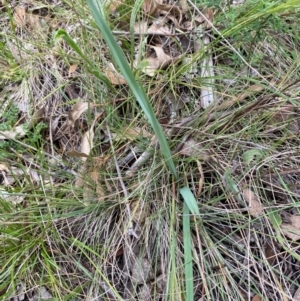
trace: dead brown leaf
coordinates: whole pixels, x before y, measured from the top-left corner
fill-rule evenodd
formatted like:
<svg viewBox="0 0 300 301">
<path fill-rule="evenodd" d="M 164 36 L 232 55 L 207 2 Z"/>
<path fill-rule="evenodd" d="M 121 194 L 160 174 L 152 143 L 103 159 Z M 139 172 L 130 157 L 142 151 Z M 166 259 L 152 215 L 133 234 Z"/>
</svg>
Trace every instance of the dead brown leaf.
<svg viewBox="0 0 300 301">
<path fill-rule="evenodd" d="M 17 137 L 20 138 L 25 136 L 27 132 L 28 131 L 24 130 L 23 125 L 20 125 L 9 131 L 0 131 L 0 140 L 9 139 L 16 139 Z"/>
<path fill-rule="evenodd" d="M 158 4 L 162 4 L 163 2 L 163 0 L 145 0 L 143 3 L 143 9 L 145 14 L 151 16 L 156 16 L 159 12 L 159 8 L 157 6 Z"/>
<path fill-rule="evenodd" d="M 198 142 L 193 138 L 189 138 L 184 142 L 179 154 L 187 156 L 192 157 L 206 161 L 210 160 L 211 156 L 209 154 L 204 148 L 202 144 Z"/>
<path fill-rule="evenodd" d="M 27 13 L 26 12 L 26 8 L 22 6 L 17 6 L 14 11 L 13 18 L 16 25 L 17 26 L 22 27 L 26 25 L 26 17 Z"/>
<path fill-rule="evenodd" d="M 273 243 L 272 245 L 272 241 L 267 241 L 265 247 L 265 255 L 268 262 L 272 267 L 276 259 L 276 248 Z"/>
<path fill-rule="evenodd" d="M 171 35 L 172 33 L 170 27 L 165 25 L 165 18 L 157 18 L 159 19 L 155 21 L 157 22 L 153 22 L 149 28 L 144 31 L 145 32 L 149 34 L 154 34 L 167 35 Z"/>
<path fill-rule="evenodd" d="M 111 1 L 108 3 L 107 10 L 110 14 L 111 13 L 115 12 L 117 8 L 125 2 L 125 0 L 115 0 Z"/>
<path fill-rule="evenodd" d="M 99 113 L 94 119 L 91 125 L 89 130 L 85 132 L 82 138 L 81 145 L 81 153 L 86 154 L 88 157 L 93 146 L 94 132 L 94 127 L 96 122 L 102 115 L 102 113 Z M 86 161 L 87 159 L 87 157 L 82 157 L 82 161 Z"/>
<path fill-rule="evenodd" d="M 108 78 L 113 85 L 116 85 L 127 84 L 127 82 L 123 76 L 117 71 L 112 63 L 109 63 L 105 70 L 105 73 Z"/>
<path fill-rule="evenodd" d="M 211 29 L 212 27 L 214 15 L 214 12 L 213 8 L 208 8 L 204 11 L 204 15 L 209 22 L 208 23 L 205 19 L 205 25 L 206 29 Z"/>
<path fill-rule="evenodd" d="M 82 102 L 82 101 L 73 105 L 71 109 L 69 110 L 68 115 L 68 120 L 67 122 L 69 126 L 74 126 L 75 124 L 75 122 L 81 115 L 83 113 L 88 109 L 89 105 L 89 103 L 87 102 Z"/>
<path fill-rule="evenodd" d="M 140 22 L 135 23 L 134 28 L 134 32 L 143 35 L 141 34 L 146 34 L 148 32 L 147 30 L 148 26 L 148 23 L 149 22 L 141 20 L 143 21 L 138 21 Z"/>
<path fill-rule="evenodd" d="M 182 12 L 180 8 L 176 5 L 174 5 L 164 4 L 162 0 L 145 0 L 143 4 L 143 9 L 146 15 L 154 17 L 156 17 L 160 14 L 164 14 L 166 18 L 172 20 L 175 26 L 175 27 L 180 28 L 180 25 L 182 21 Z"/>
<path fill-rule="evenodd" d="M 85 132 L 82 138 L 81 145 L 81 153 L 82 153 L 88 156 L 89 155 L 92 148 L 93 148 L 93 144 L 94 134 L 93 128 L 92 128 Z M 84 161 L 88 158 L 84 156 L 82 159 Z"/>
<path fill-rule="evenodd" d="M 264 210 L 264 208 L 259 199 L 255 194 L 254 192 L 249 189 L 244 189 L 243 192 L 243 196 L 245 201 L 248 205 L 249 212 L 251 216 L 257 217 L 263 214 Z"/>
<path fill-rule="evenodd" d="M 21 6 L 17 6 L 14 11 L 13 18 L 14 22 L 17 27 L 24 27 L 27 29 L 33 29 L 37 32 L 40 28 L 41 30 L 40 16 L 36 14 L 29 13 L 27 12 L 25 7 L 20 5 Z"/>
<path fill-rule="evenodd" d="M 122 140 L 127 139 L 131 141 L 133 141 L 138 138 L 145 138 L 153 136 L 150 133 L 143 129 L 135 127 L 131 128 L 126 128 L 120 135 Z"/>
<path fill-rule="evenodd" d="M 3 172 L 8 172 L 9 171 L 7 167 L 5 166 L 7 165 L 3 165 L 5 164 L 0 163 L 0 171 Z"/>
<path fill-rule="evenodd" d="M 68 77 L 72 77 L 75 72 L 76 71 L 78 66 L 76 64 L 72 64 L 69 68 L 68 73 Z"/>
<path fill-rule="evenodd" d="M 31 118 L 28 124 L 28 128 L 30 129 L 34 128 L 34 126 L 42 120 L 45 114 L 45 107 L 42 107 L 42 108 L 35 112 Z"/>
<path fill-rule="evenodd" d="M 145 68 L 142 69 L 143 72 L 151 77 L 155 75 L 155 71 L 161 69 L 163 69 L 172 63 L 175 62 L 176 59 L 170 56 L 165 53 L 162 47 L 156 46 L 151 46 L 151 48 L 155 51 L 156 57 L 150 57 L 145 60 L 148 64 Z M 137 66 L 137 62 L 135 60 L 135 66 Z"/>
<path fill-rule="evenodd" d="M 262 300 L 260 296 L 258 295 L 254 295 L 251 301 L 261 301 Z"/>
<path fill-rule="evenodd" d="M 291 240 L 296 241 L 300 239 L 300 216 L 298 215 L 291 215 L 289 218 L 290 223 L 282 223 L 281 225 L 281 229 L 284 234 L 291 239 Z"/>
<path fill-rule="evenodd" d="M 182 20 L 182 13 L 179 7 L 176 5 L 165 4 L 157 3 L 156 6 L 160 11 L 160 13 L 166 12 L 165 13 L 168 18 L 171 16 L 177 20 L 179 25 L 181 24 Z"/>
</svg>

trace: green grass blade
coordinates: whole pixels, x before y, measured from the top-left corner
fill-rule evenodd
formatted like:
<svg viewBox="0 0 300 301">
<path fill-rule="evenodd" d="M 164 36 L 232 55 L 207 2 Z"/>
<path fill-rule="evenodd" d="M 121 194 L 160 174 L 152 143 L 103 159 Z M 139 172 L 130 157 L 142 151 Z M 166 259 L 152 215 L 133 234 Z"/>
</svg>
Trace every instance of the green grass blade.
<svg viewBox="0 0 300 301">
<path fill-rule="evenodd" d="M 191 213 L 195 215 L 199 215 L 200 214 L 199 210 L 198 205 L 195 198 L 190 189 L 186 186 L 180 189 L 180 193 L 184 199 L 185 202 L 189 209 Z"/>
<path fill-rule="evenodd" d="M 100 8 L 95 5 L 93 0 L 86 0 L 89 6 L 92 14 L 98 26 L 101 31 L 102 35 L 108 46 L 110 50 L 115 61 L 119 67 L 129 86 L 134 94 L 151 125 L 155 133 L 160 145 L 162 152 L 171 171 L 176 179 L 178 178 L 177 173 L 174 162 L 172 158 L 171 152 L 162 128 L 157 119 L 155 115 L 152 107 L 146 95 L 144 90 L 140 84 L 136 80 L 123 52 L 120 47 L 117 43 L 114 37 L 104 19 L 100 11 Z"/>
<path fill-rule="evenodd" d="M 185 273 L 185 278 L 186 294 L 186 298 L 185 300 L 189 301 L 193 301 L 194 299 L 193 276 L 192 253 L 191 237 L 190 224 L 190 215 L 189 208 L 186 202 L 185 201 L 183 208 L 183 223 L 184 245 L 184 251 Z"/>
<path fill-rule="evenodd" d="M 85 62 L 88 66 L 88 71 L 94 75 L 106 84 L 106 86 L 112 90 L 114 90 L 114 89 L 107 77 L 96 68 L 92 63 L 83 53 L 80 48 L 76 43 L 68 34 L 65 30 L 61 29 L 59 29 L 54 33 L 53 38 L 55 40 L 61 38 L 79 55 Z"/>
</svg>

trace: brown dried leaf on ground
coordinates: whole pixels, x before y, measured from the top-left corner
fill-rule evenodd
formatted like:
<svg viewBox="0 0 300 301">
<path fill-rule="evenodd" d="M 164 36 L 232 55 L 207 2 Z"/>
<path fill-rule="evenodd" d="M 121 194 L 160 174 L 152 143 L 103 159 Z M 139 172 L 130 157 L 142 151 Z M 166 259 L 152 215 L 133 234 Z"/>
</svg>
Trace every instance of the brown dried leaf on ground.
<svg viewBox="0 0 300 301">
<path fill-rule="evenodd" d="M 20 125 L 9 131 L 0 131 L 0 140 L 8 139 L 12 139 L 21 138 L 25 136 L 27 132 L 28 131 L 24 130 L 23 125 Z"/>
<path fill-rule="evenodd" d="M 89 155 L 91 150 L 93 147 L 94 132 L 93 129 L 89 129 L 89 130 L 85 132 L 82 138 L 81 147 L 81 153 L 85 154 L 85 155 Z M 87 159 L 86 156 L 82 157 L 83 162 L 84 161 Z"/>
<path fill-rule="evenodd" d="M 145 14 L 151 16 L 156 16 L 159 12 L 158 4 L 162 4 L 163 2 L 163 0 L 145 0 L 143 3 L 143 9 Z"/>
<path fill-rule="evenodd" d="M 204 16 L 205 16 L 207 20 L 205 20 L 205 28 L 207 29 L 211 29 L 213 24 L 214 12 L 215 11 L 211 8 L 207 8 L 204 12 Z"/>
<path fill-rule="evenodd" d="M 27 29 L 27 30 L 32 29 L 38 32 L 39 30 L 41 34 L 40 28 L 41 29 L 41 23 L 40 16 L 36 14 L 29 13 L 26 11 L 26 7 L 19 5 L 21 6 L 17 6 L 14 11 L 13 18 L 14 22 L 17 27 L 23 27 Z"/>
<path fill-rule="evenodd" d="M 195 157 L 195 158 L 206 161 L 210 160 L 211 156 L 209 154 L 204 148 L 202 144 L 198 142 L 193 138 L 189 138 L 184 142 L 179 154 L 191 157 Z"/>
<path fill-rule="evenodd" d="M 81 153 L 86 154 L 82 157 L 82 161 L 86 161 L 87 159 L 86 155 L 87 156 L 89 156 L 90 152 L 93 147 L 94 132 L 94 128 L 95 124 L 99 118 L 104 114 L 100 113 L 94 119 L 91 125 L 89 130 L 85 132 L 82 138 L 81 145 Z"/>
<path fill-rule="evenodd" d="M 127 82 L 123 76 L 117 71 L 112 63 L 109 63 L 107 67 L 105 69 L 105 73 L 108 79 L 110 80 L 111 84 L 116 85 L 127 84 Z"/>
<path fill-rule="evenodd" d="M 73 126 L 75 125 L 75 121 L 79 118 L 80 118 L 81 114 L 85 112 L 88 108 L 89 107 L 89 103 L 87 102 L 79 102 L 75 104 L 74 104 L 68 113 L 68 117 L 67 124 L 69 126 Z M 90 106 L 92 106 L 91 104 Z"/>
<path fill-rule="evenodd" d="M 76 71 L 78 66 L 76 64 L 72 64 L 69 68 L 68 72 L 68 76 L 69 78 L 73 76 L 74 76 L 75 71 Z"/>
<path fill-rule="evenodd" d="M 248 209 L 251 216 L 256 217 L 257 217 L 263 214 L 264 212 L 264 208 L 259 199 L 255 194 L 254 192 L 249 189 L 244 189 L 243 192 L 243 196 L 245 201 L 248 206 Z"/>
<path fill-rule="evenodd" d="M 125 0 L 114 0 L 112 1 L 108 1 L 107 9 L 108 13 L 112 13 L 116 11 L 117 8 L 125 2 Z"/>
<path fill-rule="evenodd" d="M 281 229 L 284 234 L 291 239 L 291 240 L 296 241 L 300 239 L 300 216 L 298 215 L 291 215 L 289 218 L 289 222 L 291 223 L 282 223 L 281 225 Z"/>
<path fill-rule="evenodd" d="M 121 140 L 127 139 L 131 141 L 133 141 L 139 138 L 147 138 L 152 136 L 149 132 L 144 129 L 136 127 L 132 127 L 134 128 L 125 128 L 123 132 L 119 135 L 116 136 L 116 140 L 120 139 Z"/>
<path fill-rule="evenodd" d="M 42 107 L 42 108 L 35 112 L 31 118 L 28 124 L 28 128 L 30 129 L 34 128 L 34 126 L 42 120 L 43 120 L 45 113 L 45 107 Z"/>
<path fill-rule="evenodd" d="M 274 241 L 270 240 L 270 242 L 268 239 L 265 245 L 265 255 L 268 262 L 272 267 L 276 259 L 277 255 L 276 256 L 277 252 L 275 244 L 274 246 Z"/>
<path fill-rule="evenodd" d="M 142 21 L 140 21 L 136 23 L 135 22 L 134 28 L 134 32 L 143 35 L 141 34 L 145 34 L 148 33 L 148 29 L 147 31 L 148 26 L 148 22 L 146 21 L 140 20 Z"/>
<path fill-rule="evenodd" d="M 94 107 L 93 103 L 92 105 L 87 102 L 81 101 L 72 106 L 68 113 L 68 117 L 60 129 L 56 130 L 57 123 L 59 119 L 52 123 L 52 132 L 55 133 L 54 138 L 54 140 L 58 140 L 71 131 L 71 129 L 75 127 L 75 123 L 77 119 L 79 119 L 82 114 L 90 107 Z"/>
<path fill-rule="evenodd" d="M 27 13 L 26 12 L 26 8 L 23 6 L 17 6 L 14 11 L 13 18 L 15 25 L 18 26 L 22 27 L 26 25 L 26 17 Z"/>
<path fill-rule="evenodd" d="M 182 21 L 182 13 L 180 9 L 177 5 L 163 4 L 157 3 L 156 6 L 160 11 L 160 13 L 165 14 L 167 18 L 171 17 L 175 25 L 177 25 L 176 27 L 180 26 Z M 174 17 L 177 20 L 175 21 L 174 22 Z"/>
<path fill-rule="evenodd" d="M 145 32 L 149 34 L 154 34 L 159 35 L 157 34 L 164 35 L 171 35 L 172 33 L 171 28 L 164 23 L 166 23 L 166 19 L 164 17 L 160 17 L 162 18 L 158 18 L 155 22 L 154 21 L 151 25 Z"/>
<path fill-rule="evenodd" d="M 261 301 L 262 300 L 260 296 L 258 295 L 254 295 L 251 301 Z"/>
<path fill-rule="evenodd" d="M 94 131 L 94 125 L 92 125 L 90 129 L 84 133 L 83 138 L 82 136 L 81 147 L 81 153 L 85 154 L 85 155 L 89 156 L 90 152 L 93 147 Z M 82 157 L 82 161 L 86 161 L 88 157 L 84 156 Z"/>
<path fill-rule="evenodd" d="M 165 53 L 162 47 L 156 46 L 151 46 L 151 47 L 155 52 L 156 57 L 150 57 L 144 60 L 149 64 L 144 68 L 142 70 L 143 72 L 148 75 L 152 77 L 155 75 L 155 71 L 160 69 L 164 69 L 165 68 L 172 63 L 174 63 L 177 59 L 173 58 Z M 134 64 L 135 68 L 137 65 L 137 61 L 135 61 Z"/>
</svg>

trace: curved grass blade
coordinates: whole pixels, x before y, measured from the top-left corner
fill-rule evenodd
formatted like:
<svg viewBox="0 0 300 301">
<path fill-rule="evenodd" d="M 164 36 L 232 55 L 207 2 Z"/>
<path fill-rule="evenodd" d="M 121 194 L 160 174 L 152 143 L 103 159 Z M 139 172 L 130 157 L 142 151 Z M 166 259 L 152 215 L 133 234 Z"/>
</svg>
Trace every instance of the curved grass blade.
<svg viewBox="0 0 300 301">
<path fill-rule="evenodd" d="M 165 136 L 161 126 L 158 121 L 155 115 L 152 107 L 146 95 L 144 90 L 135 78 L 131 69 L 127 61 L 123 52 L 120 47 L 117 43 L 109 28 L 101 14 L 100 8 L 95 5 L 93 0 L 86 0 L 89 6 L 92 14 L 97 24 L 101 31 L 102 35 L 108 46 L 111 52 L 113 57 L 120 69 L 123 75 L 126 79 L 128 84 L 135 96 L 143 110 L 151 125 L 155 133 L 160 145 L 163 155 L 165 156 L 166 162 L 175 178 L 178 179 L 177 173 L 174 162 L 172 158 L 171 152 L 169 147 Z"/>
<path fill-rule="evenodd" d="M 76 43 L 68 34 L 65 30 L 61 29 L 60 29 L 55 32 L 53 36 L 54 40 L 61 38 L 82 58 L 88 66 L 88 71 L 94 75 L 99 79 L 106 84 L 106 86 L 112 90 L 114 90 L 114 89 L 107 77 L 96 68 L 92 63 L 83 53 L 80 48 Z"/>
<path fill-rule="evenodd" d="M 184 199 L 184 200 L 190 211 L 193 215 L 198 215 L 200 214 L 199 210 L 198 205 L 195 198 L 190 189 L 186 186 L 180 188 L 180 193 Z"/>
</svg>

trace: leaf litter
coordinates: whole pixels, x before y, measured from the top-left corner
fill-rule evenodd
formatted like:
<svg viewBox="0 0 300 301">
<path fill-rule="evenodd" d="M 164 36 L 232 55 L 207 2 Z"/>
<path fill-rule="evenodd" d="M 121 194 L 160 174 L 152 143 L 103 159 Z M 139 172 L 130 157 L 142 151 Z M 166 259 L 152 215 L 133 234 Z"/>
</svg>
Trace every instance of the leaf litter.
<svg viewBox="0 0 300 301">
<path fill-rule="evenodd" d="M 179 162 L 179 172 L 197 196 L 201 209 L 202 226 L 193 228 L 192 238 L 196 253 L 204 251 L 207 260 L 200 273 L 195 263 L 194 268 L 198 276 L 196 291 L 198 297 L 220 299 L 222 289 L 215 286 L 216 275 L 221 272 L 228 277 L 228 284 L 238 297 L 246 293 L 247 299 L 260 300 L 259 295 L 274 301 L 278 299 L 278 284 L 296 298 L 296 279 L 300 269 L 295 268 L 294 278 L 288 278 L 290 260 L 280 241 L 263 243 L 273 235 L 272 225 L 263 222 L 269 207 L 282 207 L 280 214 L 285 217 L 280 225 L 281 234 L 295 244 L 299 239 L 299 219 L 295 208 L 288 210 L 287 206 L 299 198 L 299 155 L 296 137 L 299 133 L 299 110 L 295 103 L 297 94 L 288 78 L 270 77 L 269 85 L 258 83 L 254 73 L 248 83 L 241 69 L 230 85 L 236 87 L 231 92 L 225 81 L 219 80 L 218 65 L 223 55 L 214 49 L 216 43 L 212 30 L 217 27 L 213 9 L 201 9 L 201 15 L 186 1 L 172 2 L 147 0 L 142 3 L 143 17 L 136 19 L 134 24 L 135 56 L 133 64 L 145 85 L 151 81 L 150 96 L 158 115 L 164 113 L 163 129 L 174 146 L 173 154 Z M 1 143 L 17 141 L 25 150 L 17 149 L 18 159 L 1 160 L 1 198 L 17 207 L 14 213 L 22 214 L 21 208 L 32 201 L 29 194 L 19 195 L 14 190 L 19 185 L 29 190 L 43 185 L 43 193 L 53 184 L 58 199 L 66 198 L 77 209 L 82 204 L 86 211 L 82 216 L 53 221 L 67 245 L 66 237 L 74 237 L 89 244 L 89 248 L 101 245 L 101 253 L 109 249 L 109 260 L 99 261 L 110 287 L 97 292 L 97 288 L 82 289 L 82 301 L 91 291 L 94 297 L 101 294 L 111 298 L 121 294 L 124 299 L 163 300 L 166 293 L 170 246 L 174 244 L 179 250 L 183 244 L 180 232 L 181 206 L 174 188 L 166 189 L 170 184 L 160 164 L 152 173 L 154 155 L 158 163 L 156 140 L 151 131 L 127 101 L 129 94 L 126 81 L 110 60 L 108 52 L 101 56 L 104 73 L 118 92 L 110 93 L 97 83 L 82 89 L 87 83 L 82 75 L 83 66 L 64 42 L 49 49 L 39 49 L 30 41 L 31 37 L 49 38 L 48 30 L 60 23 L 48 13 L 43 14 L 34 6 L 30 7 L 15 6 L 13 19 L 19 35 L 17 43 L 13 40 L 6 43 L 16 64 L 25 64 L 24 70 L 28 70 L 28 78 L 3 88 L 12 97 L 6 103 L 17 107 L 20 116 L 12 123 L 1 113 L 1 123 L 11 123 L 9 128 L 1 129 Z M 87 285 L 78 266 L 72 263 L 77 254 L 71 242 L 68 247 L 73 257 L 69 261 L 68 268 L 77 280 L 70 280 L 70 288 L 61 290 L 66 296 L 79 282 L 82 287 Z M 48 166 L 39 161 L 38 147 L 26 148 L 42 122 L 50 126 L 40 134 L 46 142 L 42 147 Z M 138 234 L 136 238 L 127 238 L 128 219 L 123 217 L 126 203 L 130 205 L 130 215 L 133 229 Z M 101 284 L 104 278 L 98 276 L 88 260 L 82 260 L 82 254 L 76 258 L 85 268 L 85 275 L 94 274 Z M 266 275 L 267 263 L 282 273 L 284 282 L 279 276 L 275 282 Z M 66 255 L 50 240 L 52 256 L 59 263 Z M 172 200 L 176 202 L 176 221 L 172 220 L 168 214 Z M 120 5 L 128 5 L 125 0 L 109 4 L 109 12 L 117 11 Z M 257 124 L 258 138 L 252 139 L 249 123 Z M 61 183 L 71 183 L 73 187 L 61 197 Z M 255 289 L 245 286 L 246 273 L 251 274 Z M 103 122 L 109 121 L 113 152 Z M 130 32 L 128 25 L 120 28 L 127 43 Z M 65 26 L 71 36 L 76 36 L 79 27 Z M 125 193 L 116 170 L 116 165 L 120 165 L 122 180 L 129 197 Z M 283 91 L 279 97 L 269 89 L 275 85 Z M 44 286 L 36 284 L 35 297 L 42 293 Z M 174 80 L 169 75 L 181 69 L 181 77 Z M 258 44 L 254 51 L 272 51 Z M 61 204 L 57 203 L 53 214 L 59 214 Z M 227 267 L 236 271 L 235 277 L 226 272 Z M 176 231 L 173 238 L 168 237 L 174 225 Z M 180 255 L 176 253 L 178 266 L 182 265 Z M 102 91 L 96 98 L 92 93 L 97 89 Z M 122 120 L 120 124 L 112 112 L 116 112 Z M 290 252 L 299 253 L 291 243 Z M 65 64 L 62 53 L 71 60 Z M 215 261 L 219 266 L 216 272 L 212 266 Z M 267 71 L 268 77 L 272 70 L 273 62 Z M 127 270 L 125 261 L 132 258 Z M 51 10 L 55 9 L 55 1 L 51 1 Z M 276 150 L 269 145 L 280 145 Z M 249 110 L 243 106 L 249 103 Z M 222 184 L 221 177 L 227 178 Z M 197 231 L 202 231 L 198 238 Z"/>
</svg>

